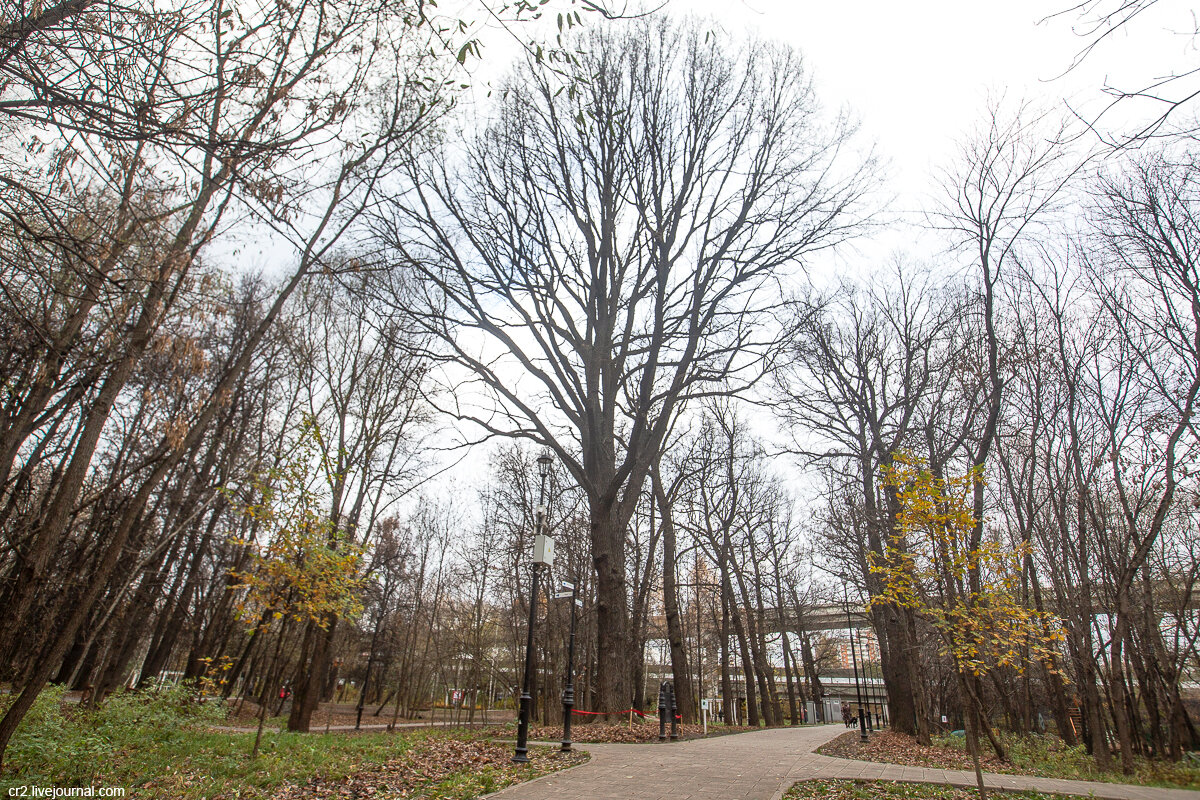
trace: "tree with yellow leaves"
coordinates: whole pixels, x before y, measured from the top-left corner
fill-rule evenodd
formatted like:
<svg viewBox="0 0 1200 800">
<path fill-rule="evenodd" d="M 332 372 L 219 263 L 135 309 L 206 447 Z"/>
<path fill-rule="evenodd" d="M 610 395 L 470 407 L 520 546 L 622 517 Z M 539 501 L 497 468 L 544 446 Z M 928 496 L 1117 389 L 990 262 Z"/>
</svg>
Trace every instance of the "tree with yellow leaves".
<svg viewBox="0 0 1200 800">
<path fill-rule="evenodd" d="M 974 492 L 984 479 L 977 468 L 959 476 L 936 475 L 921 461 L 906 454 L 897 454 L 891 467 L 885 469 L 884 482 L 895 488 L 900 506 L 898 525 L 902 539 L 886 547 L 882 557 L 872 556 L 870 569 L 882 578 L 883 592 L 873 597 L 871 603 L 889 603 L 911 609 L 930 624 L 940 637 L 942 654 L 951 659 L 963 694 L 966 739 L 974 764 L 981 798 L 984 793 L 978 734 L 983 730 L 1002 761 L 1008 758 L 984 716 L 979 687 L 980 678 L 990 670 L 1007 666 L 1021 672 L 1028 661 L 1023 654 L 1046 662 L 1061 635 L 1053 619 L 1018 602 L 1022 565 L 1027 553 L 1027 544 L 1008 545 L 997 538 L 985 538 L 973 547 L 971 535 L 978 521 L 973 510 Z"/>
<path fill-rule="evenodd" d="M 362 547 L 343 539 L 324 511 L 325 503 L 313 487 L 320 468 L 317 443 L 319 435 L 311 421 L 302 428 L 300 440 L 286 461 L 253 479 L 248 493 L 252 500 L 241 505 L 241 513 L 257 520 L 264 536 L 262 543 L 242 542 L 253 549 L 247 570 L 234 574 L 244 592 L 238 609 L 240 617 L 257 619 L 251 633 L 255 640 L 265 636 L 277 620 L 284 626 L 293 619 L 325 628 L 333 618 L 357 616 L 360 612 Z M 260 701 L 259 725 L 251 756 L 257 756 L 265 715 L 267 692 L 265 688 Z M 267 674 L 274 674 L 286 630 L 280 630 Z"/>
</svg>

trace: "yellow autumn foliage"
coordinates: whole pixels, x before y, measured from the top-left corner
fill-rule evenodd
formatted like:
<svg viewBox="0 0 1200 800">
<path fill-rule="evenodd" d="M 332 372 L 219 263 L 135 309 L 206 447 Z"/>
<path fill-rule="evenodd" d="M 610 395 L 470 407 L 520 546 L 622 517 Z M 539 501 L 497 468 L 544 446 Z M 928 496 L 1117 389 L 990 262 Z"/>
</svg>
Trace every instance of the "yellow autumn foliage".
<svg viewBox="0 0 1200 800">
<path fill-rule="evenodd" d="M 325 625 L 333 617 L 352 617 L 361 613 L 362 577 L 360 567 L 364 549 L 340 535 L 329 519 L 325 504 L 312 487 L 318 449 L 312 445 L 317 434 L 309 423 L 288 459 L 280 466 L 255 477 L 248 491 L 253 501 L 240 504 L 241 514 L 258 521 L 257 542 L 242 542 L 253 549 L 247 568 L 232 575 L 244 591 L 239 607 L 240 616 L 257 619 L 264 613 L 277 620 L 286 616 Z"/>
<path fill-rule="evenodd" d="M 962 475 L 937 477 L 918 459 L 899 453 L 884 474 L 885 483 L 897 491 L 900 508 L 898 518 L 899 542 L 889 543 L 882 555 L 871 554 L 870 571 L 882 578 L 882 591 L 870 600 L 872 605 L 895 605 L 913 610 L 939 632 L 943 654 L 951 657 L 960 673 L 980 675 L 999 667 L 1011 667 L 1020 672 L 1029 661 L 1045 661 L 1062 635 L 1057 619 L 1020 603 L 1022 565 L 1029 552 L 1024 544 L 1011 545 L 986 537 L 973 547 L 971 541 L 976 522 L 972 500 L 974 488 L 983 477 L 974 469 Z"/>
</svg>

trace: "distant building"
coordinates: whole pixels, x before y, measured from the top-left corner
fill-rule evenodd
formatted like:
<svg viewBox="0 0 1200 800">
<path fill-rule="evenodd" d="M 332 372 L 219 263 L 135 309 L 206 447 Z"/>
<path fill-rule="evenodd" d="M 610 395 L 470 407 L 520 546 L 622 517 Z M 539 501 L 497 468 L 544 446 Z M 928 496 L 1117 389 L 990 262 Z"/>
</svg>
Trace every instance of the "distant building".
<svg viewBox="0 0 1200 800">
<path fill-rule="evenodd" d="M 853 644 L 859 667 L 868 664 L 877 664 L 881 660 L 878 641 L 872 629 L 859 628 L 854 631 Z M 851 670 L 854 665 L 851 649 L 851 641 L 847 632 L 840 635 L 830 637 L 835 664 L 841 669 Z"/>
</svg>

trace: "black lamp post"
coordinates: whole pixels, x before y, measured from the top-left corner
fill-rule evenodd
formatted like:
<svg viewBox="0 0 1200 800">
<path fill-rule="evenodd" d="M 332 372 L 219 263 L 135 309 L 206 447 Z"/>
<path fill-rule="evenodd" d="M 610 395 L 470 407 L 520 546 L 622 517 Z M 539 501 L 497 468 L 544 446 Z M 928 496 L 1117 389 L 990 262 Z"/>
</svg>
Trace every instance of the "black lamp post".
<svg viewBox="0 0 1200 800">
<path fill-rule="evenodd" d="M 531 565 L 532 575 L 526 650 L 522 688 L 520 699 L 517 743 L 512 761 L 519 763 L 528 763 L 528 730 L 531 713 L 531 703 L 530 686 L 533 674 L 534 642 L 539 576 L 539 566 L 552 564 L 553 558 L 553 541 L 545 535 L 546 519 L 545 494 L 552 458 L 548 452 L 544 452 L 537 459 L 540 480 L 539 501 L 535 517 L 535 536 L 534 557 Z"/>
<path fill-rule="evenodd" d="M 878 668 L 879 675 L 880 697 L 880 722 L 879 727 L 882 728 L 890 725 L 889 714 L 889 709 L 886 683 L 883 676 L 882 667 L 882 656 Z"/>
<path fill-rule="evenodd" d="M 868 735 L 866 727 L 861 687 L 859 681 L 859 675 L 857 661 L 857 656 L 854 644 L 853 628 L 846 584 L 843 584 L 848 626 L 848 632 L 850 639 L 850 645 L 855 682 L 856 694 L 858 705 L 858 712 L 860 736 L 860 741 L 864 743 L 868 742 Z"/>
<path fill-rule="evenodd" d="M 677 703 L 673 683 L 668 683 L 668 697 L 670 721 L 671 728 L 670 737 L 670 741 L 678 741 L 680 737 L 679 732 L 679 719 Z"/>
<path fill-rule="evenodd" d="M 860 630 L 856 644 L 856 652 L 861 651 L 862 658 L 861 671 L 861 678 L 866 705 L 866 711 L 865 716 L 868 733 L 874 731 L 872 720 L 872 706 L 874 702 L 873 687 L 868 673 L 869 657 L 869 647 L 863 641 L 863 634 Z"/>
<path fill-rule="evenodd" d="M 560 752 L 572 752 L 571 729 L 574 700 L 573 663 L 576 633 L 576 612 L 578 601 L 578 580 L 573 583 L 564 583 L 562 589 L 571 591 L 561 593 L 555 597 L 562 598 L 569 597 L 571 602 L 569 634 L 566 673 L 566 680 L 562 696 L 563 712 L 563 735 Z"/>
<path fill-rule="evenodd" d="M 386 616 L 387 610 L 387 603 L 385 598 L 380 616 L 376 621 L 371 639 L 365 675 L 356 708 L 356 719 L 355 730 L 360 730 L 365 701 L 374 663 L 377 647 L 377 641 L 380 629 L 379 620 Z"/>
<path fill-rule="evenodd" d="M 368 660 L 366 668 L 366 672 L 356 706 L 356 719 L 355 730 L 360 730 L 366 695 L 368 688 L 375 657 L 376 637 L 378 633 L 378 625 L 376 625 L 376 629 L 372 636 L 371 643 L 371 649 L 368 655 Z"/>
</svg>

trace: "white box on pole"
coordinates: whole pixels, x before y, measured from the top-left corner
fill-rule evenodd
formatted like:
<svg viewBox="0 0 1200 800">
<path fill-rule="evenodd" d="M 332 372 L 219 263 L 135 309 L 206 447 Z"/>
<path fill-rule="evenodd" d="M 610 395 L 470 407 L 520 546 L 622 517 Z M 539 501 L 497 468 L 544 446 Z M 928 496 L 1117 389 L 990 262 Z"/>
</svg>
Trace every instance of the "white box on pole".
<svg viewBox="0 0 1200 800">
<path fill-rule="evenodd" d="M 553 564 L 555 543 L 553 539 L 543 534 L 538 534 L 535 538 L 533 560 L 534 564 L 543 564 L 549 566 Z"/>
</svg>

